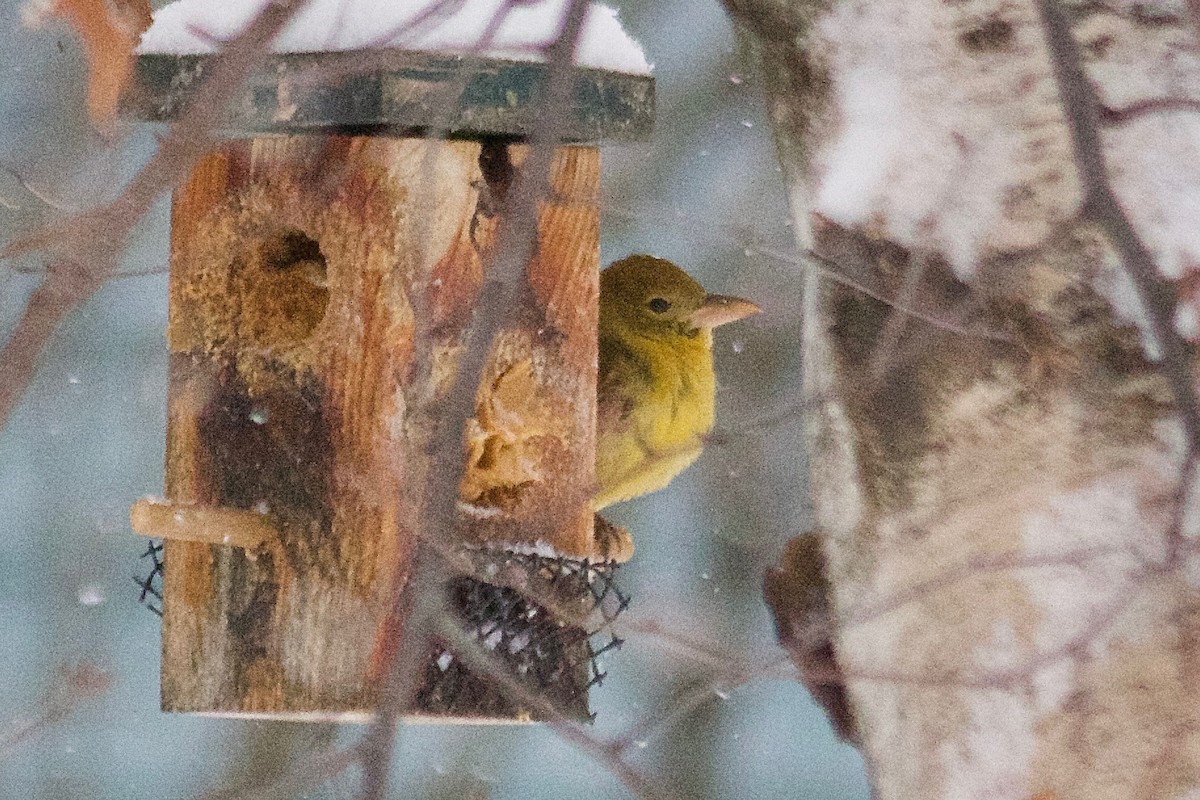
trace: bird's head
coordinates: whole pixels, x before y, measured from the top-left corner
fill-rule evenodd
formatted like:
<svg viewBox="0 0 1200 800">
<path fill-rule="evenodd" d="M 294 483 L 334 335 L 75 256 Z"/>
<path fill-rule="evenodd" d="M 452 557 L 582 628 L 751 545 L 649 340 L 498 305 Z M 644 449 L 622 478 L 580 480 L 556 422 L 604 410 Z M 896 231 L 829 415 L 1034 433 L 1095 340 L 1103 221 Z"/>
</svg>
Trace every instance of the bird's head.
<svg viewBox="0 0 1200 800">
<path fill-rule="evenodd" d="M 664 338 L 681 335 L 693 337 L 702 331 L 744 318 L 761 310 L 755 304 L 738 297 L 708 294 L 700 284 L 672 262 L 651 256 L 638 254 L 629 256 L 614 263 L 600 273 L 600 312 L 602 324 L 617 324 L 649 338 Z"/>
</svg>

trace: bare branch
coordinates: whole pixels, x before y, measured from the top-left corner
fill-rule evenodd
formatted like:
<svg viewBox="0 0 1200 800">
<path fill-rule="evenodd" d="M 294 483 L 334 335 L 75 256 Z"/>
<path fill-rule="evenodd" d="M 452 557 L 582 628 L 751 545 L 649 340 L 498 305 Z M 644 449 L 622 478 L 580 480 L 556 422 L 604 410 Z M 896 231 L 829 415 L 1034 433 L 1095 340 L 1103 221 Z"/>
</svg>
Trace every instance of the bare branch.
<svg viewBox="0 0 1200 800">
<path fill-rule="evenodd" d="M 868 384 L 876 391 L 881 387 L 895 363 L 895 358 L 910 320 L 910 314 L 904 309 L 913 305 L 928 268 L 927 260 L 919 255 L 915 255 L 911 266 L 905 270 L 903 284 L 896 298 L 897 305 L 889 314 L 879 335 L 868 369 Z"/>
<path fill-rule="evenodd" d="M 783 667 L 791 667 L 789 656 L 781 655 L 760 663 L 755 663 L 732 654 L 725 654 L 724 659 L 715 662 L 707 657 L 695 658 L 696 653 L 706 654 L 716 650 L 708 644 L 673 635 L 659 626 L 644 626 L 640 632 L 662 637 L 673 649 L 679 648 L 687 659 L 716 668 L 715 672 L 696 685 L 674 695 L 665 714 L 661 708 L 655 708 L 634 723 L 607 744 L 611 757 L 618 758 L 633 746 L 641 746 L 657 732 L 662 732 L 686 718 L 709 702 L 728 696 L 734 689 L 755 681 L 772 677 Z"/>
<path fill-rule="evenodd" d="M 0 429 L 5 423 L 35 373 L 43 349 L 66 315 L 84 303 L 112 276 L 129 233 L 160 195 L 184 179 L 193 164 L 210 149 L 229 103 L 250 70 L 268 56 L 268 45 L 307 0 L 280 0 L 268 4 L 228 48 L 198 92 L 184 117 L 169 130 L 151 159 L 111 203 L 20 238 L 0 252 L 0 258 L 9 258 L 43 249 L 50 254 L 46 278 L 31 297 L 13 335 L 0 351 Z"/>
<path fill-rule="evenodd" d="M 536 709 L 549 720 L 548 724 L 563 738 L 602 764 L 637 797 L 646 800 L 671 800 L 674 795 L 657 786 L 645 776 L 625 762 L 610 745 L 600 741 L 577 722 L 569 720 L 544 696 L 527 688 L 514 678 L 502 664 L 476 640 L 460 629 L 453 619 L 443 617 L 436 632 L 448 642 L 456 653 L 471 669 L 487 675 L 498 682 L 506 694 Z"/>
<path fill-rule="evenodd" d="M 1160 276 L 1153 255 L 1130 221 L 1114 191 L 1100 130 L 1100 102 L 1095 88 L 1086 74 L 1078 44 L 1074 38 L 1069 21 L 1058 0 L 1036 0 L 1045 30 L 1052 64 L 1071 137 L 1084 195 L 1083 213 L 1103 229 L 1121 257 L 1125 268 L 1136 288 L 1162 359 L 1160 369 L 1170 384 L 1187 437 L 1189 452 L 1194 452 L 1200 445 L 1200 406 L 1193 387 L 1188 346 L 1172 327 L 1176 302 L 1171 289 Z"/>
<path fill-rule="evenodd" d="M 359 760 L 358 746 L 348 748 L 327 750 L 311 753 L 302 758 L 294 759 L 287 773 L 266 785 L 251 786 L 231 793 L 225 790 L 212 791 L 199 796 L 194 800 L 270 800 L 277 798 L 284 800 L 302 796 L 338 776 Z"/>
<path fill-rule="evenodd" d="M 446 399 L 439 406 L 439 421 L 430 445 L 431 463 L 419 504 L 421 540 L 453 541 L 457 523 L 457 499 L 465 467 L 462 455 L 463 430 L 474 413 L 478 386 L 496 335 L 516 306 L 525 283 L 525 269 L 536 249 L 539 199 L 548 195 L 551 160 L 565 128 L 566 116 L 558 111 L 569 104 L 575 51 L 589 4 L 587 0 L 572 0 L 566 9 L 550 56 L 547 78 L 540 99 L 539 123 L 530 139 L 531 151 L 509 192 L 495 250 L 489 261 L 464 350 L 460 354 Z M 403 575 L 396 578 L 390 614 L 409 646 L 402 651 L 394 650 L 386 660 L 386 677 L 381 691 L 377 718 L 363 741 L 363 800 L 382 800 L 386 793 L 397 718 L 410 704 L 415 688 L 416 666 L 424 655 L 423 643 L 436 620 L 451 619 L 442 588 L 448 575 L 436 560 L 422 553 L 424 543 L 419 541 L 411 580 L 416 586 L 406 588 Z M 431 337 L 419 330 L 419 338 L 425 347 Z"/>
<path fill-rule="evenodd" d="M 60 667 L 52 684 L 48 687 L 47 696 L 29 718 L 17 722 L 0 740 L 0 762 L 44 732 L 71 716 L 83 702 L 106 693 L 110 685 L 110 677 L 92 663 Z"/>
<path fill-rule="evenodd" d="M 1141 100 L 1119 108 L 1100 106 L 1098 117 L 1099 121 L 1111 126 L 1118 126 L 1152 114 L 1181 111 L 1200 112 L 1200 99 L 1163 97 Z"/>
<path fill-rule="evenodd" d="M 845 268 L 834 260 L 812 250 L 803 253 L 803 264 L 817 270 L 822 276 L 885 304 L 897 312 L 945 331 L 963 336 L 999 342 L 1012 342 L 1014 337 L 1006 333 L 985 328 L 981 326 L 967 327 L 955 321 L 942 318 L 928 311 L 911 306 L 904 302 L 905 297 L 894 297 L 872 288 L 848 276 Z M 773 250 L 760 248 L 757 252 L 775 258 L 789 258 L 785 255 Z"/>
<path fill-rule="evenodd" d="M 978 556 L 956 566 L 948 568 L 929 578 L 851 612 L 840 621 L 842 625 L 857 625 L 865 623 L 965 581 L 983 574 L 1052 567 L 1072 567 L 1083 568 L 1091 560 L 1118 555 L 1130 555 L 1130 550 L 1125 547 L 1113 546 L 1109 547 L 1090 547 L 1058 553 L 1034 554 L 1011 553 L 1007 554 Z"/>
<path fill-rule="evenodd" d="M 825 674 L 807 669 L 805 677 L 814 682 L 838 685 L 850 680 L 938 689 L 967 689 L 1009 691 L 1023 690 L 1043 670 L 1067 658 L 1086 661 L 1092 658 L 1087 646 L 1097 641 L 1110 628 L 1138 597 L 1150 581 L 1161 578 L 1164 572 L 1161 566 L 1149 566 L 1130 575 L 1127 584 L 1107 602 L 1093 611 L 1086 625 L 1075 634 L 1052 648 L 1035 653 L 1021 664 L 1010 668 L 973 670 L 965 672 L 925 672 L 911 674 L 887 670 L 876 670 L 866 665 L 841 662 L 836 670 L 831 669 Z"/>
<path fill-rule="evenodd" d="M 55 210 L 68 213 L 78 213 L 81 209 L 50 196 L 44 191 L 34 186 L 14 167 L 8 164 L 0 163 L 0 169 L 14 178 L 23 189 L 46 206 Z M 14 205 L 9 207 L 15 210 L 19 207 Z"/>
</svg>

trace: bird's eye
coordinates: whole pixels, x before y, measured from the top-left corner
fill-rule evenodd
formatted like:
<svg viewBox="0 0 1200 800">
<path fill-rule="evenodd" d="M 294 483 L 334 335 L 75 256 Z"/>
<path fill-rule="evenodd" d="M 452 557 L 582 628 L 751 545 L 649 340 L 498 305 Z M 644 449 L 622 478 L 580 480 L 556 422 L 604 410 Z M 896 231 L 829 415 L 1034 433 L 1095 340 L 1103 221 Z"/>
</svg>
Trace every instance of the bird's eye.
<svg viewBox="0 0 1200 800">
<path fill-rule="evenodd" d="M 657 296 L 649 301 L 649 308 L 656 313 L 664 313 L 671 308 L 671 303 L 667 300 Z"/>
</svg>

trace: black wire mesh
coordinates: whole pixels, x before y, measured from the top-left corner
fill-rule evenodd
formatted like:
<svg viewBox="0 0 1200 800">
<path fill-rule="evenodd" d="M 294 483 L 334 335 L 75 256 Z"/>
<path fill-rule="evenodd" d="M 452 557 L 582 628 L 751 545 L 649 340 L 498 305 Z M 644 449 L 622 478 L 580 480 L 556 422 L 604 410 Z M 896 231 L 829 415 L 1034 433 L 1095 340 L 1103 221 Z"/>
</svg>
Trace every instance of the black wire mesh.
<svg viewBox="0 0 1200 800">
<path fill-rule="evenodd" d="M 617 564 L 558 556 L 497 550 L 471 550 L 476 574 L 452 579 L 448 588 L 450 603 L 466 630 L 508 669 L 510 677 L 565 716 L 588 721 L 595 719 L 588 705 L 588 690 L 606 678 L 599 657 L 623 644 L 611 628 L 618 615 L 628 606 L 629 598 L 616 583 Z M 547 716 L 516 697 L 491 676 L 474 674 L 450 649 L 434 645 L 416 702 L 423 713 L 446 716 L 536 720 Z"/>
<path fill-rule="evenodd" d="M 163 556 L 163 545 L 161 541 L 151 540 L 140 558 L 149 559 L 147 572 L 144 577 L 133 576 L 133 580 L 140 587 L 139 602 L 161 618 L 162 613 L 164 563 Z"/>
<path fill-rule="evenodd" d="M 612 625 L 631 600 L 616 582 L 618 563 L 503 550 L 471 549 L 472 574 L 454 577 L 447 586 L 450 603 L 466 631 L 495 656 L 528 692 L 550 703 L 560 714 L 580 720 L 594 720 L 588 702 L 589 688 L 603 684 L 606 675 L 599 661 L 602 655 L 623 645 Z M 546 715 L 517 698 L 492 676 L 474 674 L 448 647 L 433 645 L 425 666 L 416 706 L 421 713 L 449 717 L 536 720 Z M 163 543 L 152 540 L 140 558 L 149 559 L 146 577 L 133 577 L 140 591 L 138 600 L 158 616 L 162 617 Z"/>
</svg>

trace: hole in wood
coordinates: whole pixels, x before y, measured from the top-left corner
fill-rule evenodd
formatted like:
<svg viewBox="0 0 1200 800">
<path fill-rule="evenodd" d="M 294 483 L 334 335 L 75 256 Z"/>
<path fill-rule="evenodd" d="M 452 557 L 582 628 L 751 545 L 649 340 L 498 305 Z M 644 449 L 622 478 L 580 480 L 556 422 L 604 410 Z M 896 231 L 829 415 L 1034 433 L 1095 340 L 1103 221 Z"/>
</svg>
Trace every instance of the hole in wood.
<svg viewBox="0 0 1200 800">
<path fill-rule="evenodd" d="M 525 492 L 546 479 L 543 452 L 552 439 L 565 446 L 567 433 L 561 415 L 546 397 L 546 391 L 537 379 L 532 359 L 527 358 L 510 367 L 479 392 L 476 416 L 467 422 L 466 438 L 468 465 L 460 490 L 460 496 L 473 510 L 510 511 L 520 503 Z"/>
<path fill-rule="evenodd" d="M 324 318 L 329 299 L 326 259 L 317 241 L 295 227 L 282 227 L 253 242 L 239 272 L 243 285 L 244 319 L 249 330 L 244 332 L 259 345 L 278 345 L 300 342 L 312 334 Z"/>
<path fill-rule="evenodd" d="M 502 209 L 515 175 L 516 170 L 511 160 L 507 142 L 498 140 L 486 140 L 482 143 L 479 158 L 480 170 L 486 184 L 492 205 L 490 209 L 493 213 L 499 213 Z"/>
</svg>

